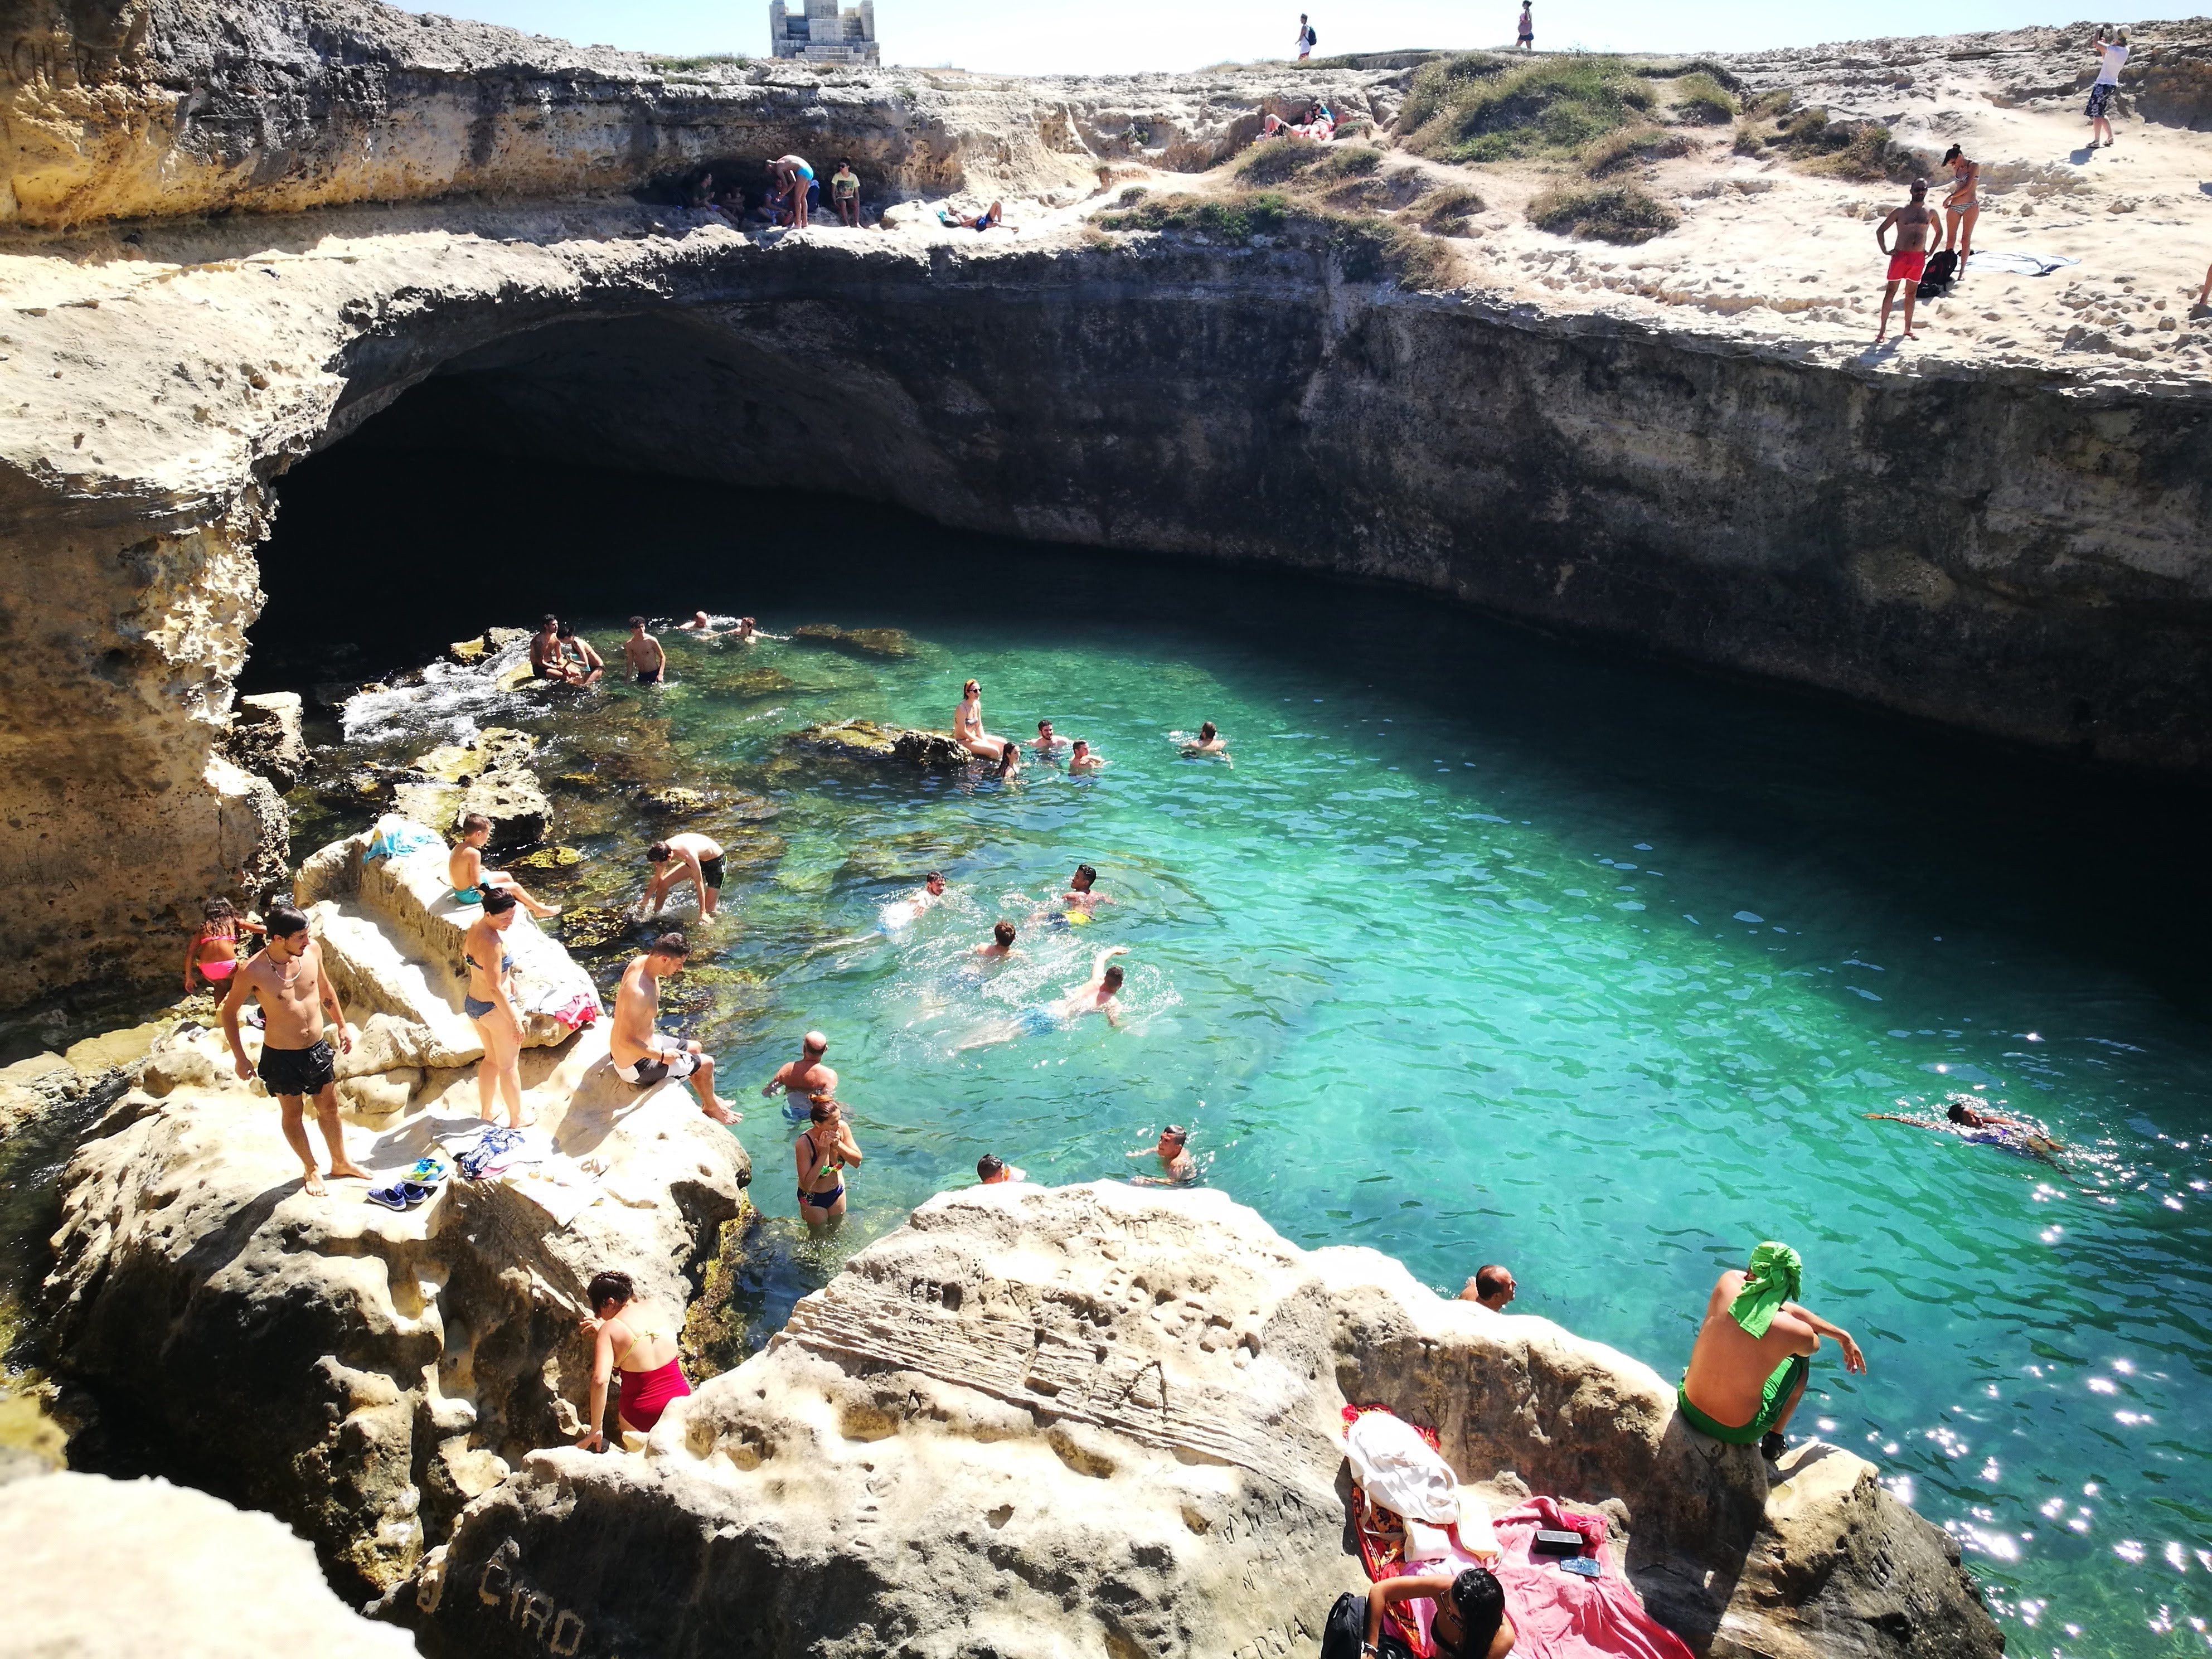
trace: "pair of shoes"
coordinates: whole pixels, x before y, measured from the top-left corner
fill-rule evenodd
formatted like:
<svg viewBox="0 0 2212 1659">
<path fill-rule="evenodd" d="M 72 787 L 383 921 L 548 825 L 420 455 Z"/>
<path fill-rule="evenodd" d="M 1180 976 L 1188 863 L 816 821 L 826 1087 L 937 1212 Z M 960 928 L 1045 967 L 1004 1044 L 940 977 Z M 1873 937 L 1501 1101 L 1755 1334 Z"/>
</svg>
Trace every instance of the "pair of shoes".
<svg viewBox="0 0 2212 1659">
<path fill-rule="evenodd" d="M 385 1187 L 370 1189 L 367 1195 L 368 1200 L 394 1211 L 402 1211 L 412 1208 L 434 1196 L 438 1189 L 435 1185 L 428 1185 L 411 1180 L 404 1179 Z"/>
<path fill-rule="evenodd" d="M 419 1158 L 402 1179 L 434 1186 L 447 1180 L 450 1174 L 450 1167 L 441 1157 L 433 1154 Z"/>
</svg>

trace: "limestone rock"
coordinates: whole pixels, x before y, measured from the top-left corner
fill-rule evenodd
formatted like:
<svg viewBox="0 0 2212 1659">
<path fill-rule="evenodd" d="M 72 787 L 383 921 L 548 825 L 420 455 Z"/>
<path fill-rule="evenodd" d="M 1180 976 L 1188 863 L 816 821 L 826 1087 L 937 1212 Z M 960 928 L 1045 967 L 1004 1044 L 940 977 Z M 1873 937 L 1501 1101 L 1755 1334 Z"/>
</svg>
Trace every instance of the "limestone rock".
<svg viewBox="0 0 2212 1659">
<path fill-rule="evenodd" d="M 576 848 L 562 846 L 552 846 L 539 848 L 510 860 L 508 867 L 540 872 L 556 872 L 572 868 L 582 863 L 585 855 Z"/>
<path fill-rule="evenodd" d="M 0 1068 L 0 1141 L 52 1108 L 82 1095 L 84 1085 L 76 1068 L 59 1054 L 46 1052 Z"/>
<path fill-rule="evenodd" d="M 365 1619 L 342 1602 L 324 1580 L 311 1547 L 269 1516 L 244 1512 L 213 1496 L 160 1480 L 116 1481 L 92 1474 L 62 1472 L 0 1486 L 0 1546 L 16 1578 L 9 1596 L 7 1644 L 12 1652 L 84 1659 L 134 1659 L 156 1652 L 169 1659 L 248 1659 L 248 1656 L 311 1653 L 321 1659 L 400 1659 L 415 1652 L 404 1632 Z"/>
<path fill-rule="evenodd" d="M 301 723 L 303 702 L 296 692 L 276 692 L 237 698 L 224 744 L 225 754 L 244 770 L 267 778 L 280 792 L 291 790 L 306 771 L 309 757 Z"/>
<path fill-rule="evenodd" d="M 684 1272 L 738 1210 L 749 1166 L 735 1139 L 705 1119 L 681 1084 L 640 1092 L 615 1078 L 601 1033 L 592 1030 L 562 1048 L 525 1053 L 526 1100 L 561 1153 L 604 1160 L 603 1195 L 563 1227 L 512 1186 L 453 1182 L 416 1210 L 396 1213 L 364 1202 L 360 1184 L 335 1182 L 327 1198 L 306 1196 L 269 1104 L 240 1085 L 128 1096 L 68 1165 L 54 1277 L 57 1367 L 169 1447 L 179 1474 L 237 1501 L 271 1510 L 310 1539 L 342 1583 L 368 1591 L 388 1586 L 410 1571 L 427 1538 L 441 1537 L 453 1514 L 531 1450 L 563 1439 L 562 1401 L 588 1376 L 588 1352 L 575 1325 L 583 1285 L 601 1267 L 620 1267 L 668 1306 L 685 1301 Z M 348 1137 L 353 1158 L 387 1182 L 429 1149 L 434 1127 L 476 1121 L 474 1077 L 447 1073 L 442 1094 Z"/>
<path fill-rule="evenodd" d="M 819 751 L 841 759 L 896 763 L 934 769 L 963 769 L 975 759 L 950 733 L 904 728 L 862 719 L 813 726 L 787 736 L 786 742 L 793 747 Z"/>
<path fill-rule="evenodd" d="M 492 821 L 491 847 L 499 848 L 526 846 L 544 839 L 550 823 L 551 804 L 529 764 L 537 740 L 527 733 L 489 726 L 466 745 L 443 745 L 416 758 L 411 764 L 416 777 L 395 787 L 392 803 L 398 812 L 451 836 L 465 813 L 481 813 Z"/>
<path fill-rule="evenodd" d="M 635 797 L 637 805 L 644 811 L 665 817 L 695 817 L 708 810 L 712 803 L 705 793 L 698 790 L 682 787 L 671 786 L 642 790 Z"/>
<path fill-rule="evenodd" d="M 636 1458 L 544 1449 L 464 1511 L 449 1546 L 387 1602 L 434 1656 L 528 1654 L 538 1637 L 512 1615 L 516 1596 L 608 1651 L 1069 1655 L 1310 1653 L 1333 1596 L 1365 1582 L 1347 1542 L 1338 1423 L 1346 1398 L 1378 1401 L 1440 1430 L 1444 1454 L 1467 1482 L 1504 1497 L 1533 1488 L 1602 1509 L 1653 1611 L 1705 1651 L 1877 1659 L 1996 1659 L 2002 1644 L 1941 1534 L 1883 1493 L 1862 1461 L 1828 1448 L 1767 1475 L 1755 1452 L 1697 1441 L 1674 1419 L 1671 1394 L 1646 1366 L 1549 1323 L 1441 1300 L 1372 1251 L 1298 1249 L 1218 1192 L 1157 1193 L 1107 1182 L 1051 1191 L 1018 1183 L 939 1194 L 799 1305 L 770 1346 L 669 1410 Z"/>
<path fill-rule="evenodd" d="M 830 624 L 805 624 L 794 628 L 791 637 L 794 642 L 829 647 L 853 655 L 893 659 L 909 658 L 915 654 L 911 638 L 902 629 L 892 628 L 872 628 L 849 629 Z"/>
</svg>

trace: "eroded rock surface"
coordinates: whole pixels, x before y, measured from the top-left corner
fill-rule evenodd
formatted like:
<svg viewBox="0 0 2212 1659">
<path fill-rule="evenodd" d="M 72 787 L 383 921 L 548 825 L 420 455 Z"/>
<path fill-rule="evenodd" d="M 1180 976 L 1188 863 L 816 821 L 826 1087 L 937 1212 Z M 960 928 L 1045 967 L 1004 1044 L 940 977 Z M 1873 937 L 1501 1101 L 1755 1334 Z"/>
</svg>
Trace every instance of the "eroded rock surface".
<svg viewBox="0 0 2212 1659">
<path fill-rule="evenodd" d="M 814 726 L 787 735 L 786 741 L 793 748 L 816 751 L 838 759 L 896 763 L 936 769 L 963 769 L 975 759 L 951 734 L 856 719 Z"/>
<path fill-rule="evenodd" d="M 690 1655 L 1254 1656 L 1310 1651 L 1334 1595 L 1364 1582 L 1346 1537 L 1339 1420 L 1346 1400 L 1377 1401 L 1438 1428 L 1455 1469 L 1508 1502 L 1532 1487 L 1603 1509 L 1652 1607 L 1713 1654 L 1995 1656 L 2002 1645 L 1942 1535 L 1881 1491 L 1868 1464 L 1839 1450 L 1801 1455 L 1774 1483 L 1754 1452 L 1698 1441 L 1674 1419 L 1671 1394 L 1647 1367 L 1548 1323 L 1437 1299 L 1389 1259 L 1362 1250 L 1301 1251 L 1219 1193 L 1157 1194 L 1100 1182 L 1052 1191 L 1012 1184 L 939 1195 L 799 1306 L 770 1347 L 669 1411 L 639 1459 L 544 1450 L 465 1511 L 451 1544 L 392 1599 L 433 1655 L 527 1654 L 556 1622 L 589 1652 Z"/>
</svg>

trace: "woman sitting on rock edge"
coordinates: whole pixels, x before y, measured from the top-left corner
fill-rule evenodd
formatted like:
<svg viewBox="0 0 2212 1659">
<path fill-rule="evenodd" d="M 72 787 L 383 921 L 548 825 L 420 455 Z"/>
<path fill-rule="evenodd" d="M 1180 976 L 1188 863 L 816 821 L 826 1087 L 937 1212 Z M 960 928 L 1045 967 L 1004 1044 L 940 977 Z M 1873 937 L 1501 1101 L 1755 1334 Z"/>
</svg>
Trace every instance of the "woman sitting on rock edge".
<svg viewBox="0 0 2212 1659">
<path fill-rule="evenodd" d="M 658 1423 L 670 1402 L 692 1392 L 681 1368 L 676 1331 L 653 1304 L 637 1296 L 630 1276 L 617 1270 L 596 1274 L 586 1292 L 595 1314 L 580 1320 L 580 1328 L 596 1342 L 586 1431 L 574 1443 L 586 1449 L 604 1449 L 603 1427 L 610 1377 L 618 1366 L 622 1374 L 617 1406 L 619 1431 L 647 1434 Z"/>
</svg>

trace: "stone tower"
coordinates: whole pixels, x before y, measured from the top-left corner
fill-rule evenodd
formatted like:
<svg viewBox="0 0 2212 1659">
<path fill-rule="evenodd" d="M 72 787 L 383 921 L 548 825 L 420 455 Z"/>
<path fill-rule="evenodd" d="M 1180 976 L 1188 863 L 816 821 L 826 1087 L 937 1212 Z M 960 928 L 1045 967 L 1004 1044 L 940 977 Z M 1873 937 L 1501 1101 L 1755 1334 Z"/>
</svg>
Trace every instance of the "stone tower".
<svg viewBox="0 0 2212 1659">
<path fill-rule="evenodd" d="M 770 46 L 775 58 L 801 59 L 813 64 L 874 66 L 880 63 L 876 37 L 873 0 L 859 0 L 859 4 L 841 7 L 839 0 L 804 0 L 803 13 L 794 15 L 787 10 L 787 0 L 770 0 Z"/>
</svg>

